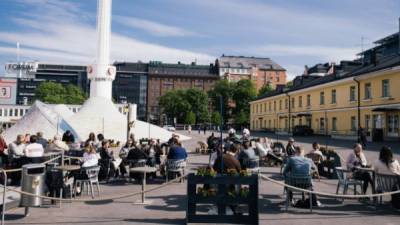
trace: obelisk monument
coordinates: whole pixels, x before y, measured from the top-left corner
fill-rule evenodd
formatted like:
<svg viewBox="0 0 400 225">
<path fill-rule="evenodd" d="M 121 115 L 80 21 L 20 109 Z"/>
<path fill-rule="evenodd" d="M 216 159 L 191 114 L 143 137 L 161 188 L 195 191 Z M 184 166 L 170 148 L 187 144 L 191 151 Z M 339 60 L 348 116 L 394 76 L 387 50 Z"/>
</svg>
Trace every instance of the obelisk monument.
<svg viewBox="0 0 400 225">
<path fill-rule="evenodd" d="M 88 77 L 90 80 L 90 97 L 102 97 L 111 100 L 112 90 L 112 83 L 115 78 L 116 68 L 109 63 L 110 59 L 110 51 L 111 29 L 111 20 L 112 0 L 98 0 L 97 30 L 97 48 L 96 61 L 94 65 L 88 66 Z"/>
</svg>

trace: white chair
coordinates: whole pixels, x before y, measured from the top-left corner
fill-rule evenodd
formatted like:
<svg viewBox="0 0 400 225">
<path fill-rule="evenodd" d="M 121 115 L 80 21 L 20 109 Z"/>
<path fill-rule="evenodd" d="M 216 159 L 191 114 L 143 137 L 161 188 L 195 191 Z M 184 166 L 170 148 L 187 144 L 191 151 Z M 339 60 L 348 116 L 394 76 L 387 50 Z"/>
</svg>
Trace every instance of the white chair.
<svg viewBox="0 0 400 225">
<path fill-rule="evenodd" d="M 168 159 L 166 165 L 166 182 L 168 182 L 169 177 L 169 173 L 171 173 L 175 175 L 177 174 L 184 177 L 186 165 L 186 160 L 184 159 Z M 183 180 L 184 179 L 180 180 L 183 181 Z"/>
<path fill-rule="evenodd" d="M 89 194 L 89 187 L 90 189 L 90 190 L 92 198 L 94 198 L 93 184 L 94 185 L 96 184 L 98 195 L 99 197 L 100 195 L 100 190 L 98 177 L 100 169 L 100 166 L 98 166 L 94 167 L 88 168 L 84 170 L 87 176 L 87 178 L 85 179 L 76 179 L 75 182 L 75 186 L 74 190 L 77 186 L 80 186 L 82 189 L 82 194 L 86 185 L 87 194 Z"/>
</svg>

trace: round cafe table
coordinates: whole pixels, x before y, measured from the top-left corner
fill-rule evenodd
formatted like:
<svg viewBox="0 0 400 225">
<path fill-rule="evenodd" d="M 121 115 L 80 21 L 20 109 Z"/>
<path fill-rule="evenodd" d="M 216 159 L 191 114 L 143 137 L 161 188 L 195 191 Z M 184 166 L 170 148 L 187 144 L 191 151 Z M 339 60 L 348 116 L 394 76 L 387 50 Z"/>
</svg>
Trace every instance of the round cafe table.
<svg viewBox="0 0 400 225">
<path fill-rule="evenodd" d="M 146 181 L 146 174 L 149 173 L 153 173 L 157 171 L 158 170 L 154 167 L 150 167 L 144 166 L 146 167 L 135 167 L 130 169 L 130 172 L 137 173 L 143 173 L 142 186 L 142 190 L 141 201 L 136 202 L 133 204 L 141 204 L 139 205 L 147 204 L 151 204 L 151 202 L 150 201 L 146 201 L 145 197 Z"/>
<path fill-rule="evenodd" d="M 56 169 L 59 169 L 63 171 L 71 171 L 78 170 L 82 167 L 79 165 L 65 165 L 63 166 L 57 166 Z"/>
</svg>

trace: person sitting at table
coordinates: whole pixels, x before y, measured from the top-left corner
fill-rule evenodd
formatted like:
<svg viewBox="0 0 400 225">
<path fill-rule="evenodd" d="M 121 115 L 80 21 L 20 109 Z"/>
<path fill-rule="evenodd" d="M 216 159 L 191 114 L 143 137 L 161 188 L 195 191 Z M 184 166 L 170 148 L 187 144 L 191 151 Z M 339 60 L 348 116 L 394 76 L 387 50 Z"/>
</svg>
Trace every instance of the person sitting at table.
<svg viewBox="0 0 400 225">
<path fill-rule="evenodd" d="M 282 159 L 280 158 L 276 155 L 275 154 L 271 148 L 270 145 L 268 138 L 258 138 L 257 140 L 256 138 L 255 146 L 256 154 L 261 158 L 265 157 L 269 157 L 273 159 L 273 160 L 277 162 L 282 163 Z"/>
<path fill-rule="evenodd" d="M 295 155 L 296 154 L 296 150 L 295 141 L 293 138 L 289 138 L 288 143 L 286 147 L 286 156 L 291 157 Z"/>
<path fill-rule="evenodd" d="M 21 168 L 24 163 L 24 150 L 26 146 L 24 143 L 24 135 L 19 134 L 21 135 L 17 135 L 17 137 L 15 141 L 10 143 L 8 149 L 8 153 L 9 161 L 11 164 L 11 168 Z M 21 179 L 21 172 L 16 172 L 14 173 L 10 173 L 9 177 L 11 178 L 11 184 L 14 185 L 19 185 L 19 183 Z"/>
<path fill-rule="evenodd" d="M 86 144 L 84 148 L 84 152 L 82 160 L 81 167 L 80 171 L 75 172 L 71 172 L 70 176 L 68 177 L 74 177 L 74 180 L 80 179 L 81 180 L 88 179 L 88 177 L 86 171 L 88 169 L 98 166 L 98 157 L 96 151 L 96 150 L 92 145 L 88 144 Z M 75 191 L 78 196 L 81 192 L 81 187 L 77 186 Z"/>
<path fill-rule="evenodd" d="M 178 139 L 174 138 L 171 142 L 171 146 L 168 153 L 167 158 L 168 159 L 183 160 L 181 159 L 186 160 L 187 156 L 187 153 L 185 147 L 184 149 Z"/>
<path fill-rule="evenodd" d="M 313 142 L 312 146 L 312 150 L 308 153 L 311 154 L 316 154 L 321 156 L 322 160 L 325 158 L 325 157 L 321 151 L 320 150 L 320 146 L 318 142 Z"/>
<path fill-rule="evenodd" d="M 100 155 L 100 157 L 103 163 L 106 163 L 106 165 L 102 165 L 107 167 L 103 169 L 107 169 L 108 166 L 109 168 L 109 173 L 106 175 L 108 179 L 110 177 L 112 178 L 118 176 L 118 168 L 120 168 L 120 165 L 122 160 L 119 158 L 115 159 L 113 151 L 110 148 L 110 144 L 108 140 L 103 139 L 100 150 L 99 149 Z M 125 169 L 123 166 L 120 170 L 123 174 L 125 173 Z"/>
<path fill-rule="evenodd" d="M 222 158 L 223 168 L 223 172 L 221 169 L 221 157 L 219 156 L 216 157 L 215 161 L 212 166 L 213 169 L 219 173 L 225 173 L 229 170 L 236 170 L 237 173 L 239 173 L 241 169 L 241 165 L 239 161 L 237 160 L 235 156 L 239 150 L 239 149 L 238 145 L 232 145 L 226 150 L 225 154 L 224 152 Z"/>
<path fill-rule="evenodd" d="M 51 143 L 47 145 L 46 152 L 56 152 L 69 151 L 69 147 L 66 143 L 61 140 L 61 136 L 59 135 L 55 135 L 52 142 Z"/>
<path fill-rule="evenodd" d="M 43 158 L 44 153 L 44 149 L 42 145 L 38 143 L 35 142 L 37 142 L 37 138 L 36 135 L 32 135 L 31 137 L 30 135 L 30 144 L 26 145 L 25 149 L 24 150 L 24 155 L 28 158 L 29 162 L 34 163 L 41 163 Z"/>
<path fill-rule="evenodd" d="M 284 168 L 283 173 L 284 177 L 290 176 L 310 176 L 310 175 L 315 167 L 314 163 L 309 159 L 305 157 L 304 156 L 304 148 L 298 145 L 295 149 L 295 155 L 289 158 Z M 313 205 L 315 204 L 319 206 L 320 206 L 320 202 L 317 199 L 316 195 L 313 194 L 312 197 L 313 201 Z M 292 191 L 288 190 L 289 196 L 289 200 L 294 206 Z M 313 185 L 312 181 L 309 185 L 311 188 Z"/>
<path fill-rule="evenodd" d="M 43 139 L 43 132 L 37 132 L 37 143 L 41 144 L 45 150 L 48 144 L 48 139 L 47 141 L 44 137 Z"/>
<path fill-rule="evenodd" d="M 85 142 L 85 146 L 87 144 L 89 144 L 95 147 L 97 146 L 97 142 L 96 138 L 95 133 L 91 132 L 90 134 L 89 132 L 89 136 L 88 138 Z"/>
<path fill-rule="evenodd" d="M 393 154 L 391 148 L 387 146 L 383 146 L 380 151 L 379 157 L 380 158 L 375 161 L 374 166 L 375 172 L 380 174 L 395 175 L 399 175 L 400 177 L 400 166 L 399 162 L 395 159 L 393 159 Z"/>
<path fill-rule="evenodd" d="M 372 179 L 370 173 L 366 171 L 357 170 L 358 167 L 364 167 L 362 168 L 368 167 L 368 163 L 366 158 L 363 152 L 362 145 L 358 143 L 357 143 L 354 147 L 353 151 L 348 157 L 346 161 L 347 169 L 353 171 L 353 175 L 354 179 L 360 180 L 363 181 L 363 189 L 362 187 L 363 194 L 365 194 L 368 188 L 368 187 L 369 182 L 372 186 Z"/>
<path fill-rule="evenodd" d="M 62 138 L 62 142 L 63 141 L 68 144 L 71 144 L 75 142 L 75 138 L 74 136 L 70 130 L 65 130 L 67 131 L 63 134 Z"/>
<path fill-rule="evenodd" d="M 26 145 L 30 143 L 30 134 L 28 133 L 26 133 L 24 137 L 24 144 L 26 144 Z"/>
<path fill-rule="evenodd" d="M 97 141 L 98 139 L 97 146 L 94 147 L 97 147 L 98 149 L 102 147 L 102 143 L 105 139 L 104 135 L 101 133 L 100 132 L 97 136 Z"/>
</svg>

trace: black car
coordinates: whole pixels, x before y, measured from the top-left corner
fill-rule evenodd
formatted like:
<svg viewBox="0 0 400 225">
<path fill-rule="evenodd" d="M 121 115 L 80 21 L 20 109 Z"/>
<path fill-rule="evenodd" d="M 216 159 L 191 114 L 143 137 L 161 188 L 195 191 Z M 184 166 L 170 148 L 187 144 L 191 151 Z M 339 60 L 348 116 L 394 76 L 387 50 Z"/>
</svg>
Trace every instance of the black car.
<svg viewBox="0 0 400 225">
<path fill-rule="evenodd" d="M 313 131 L 309 126 L 303 125 L 298 125 L 293 128 L 293 135 L 296 136 L 306 136 L 313 135 Z"/>
</svg>

